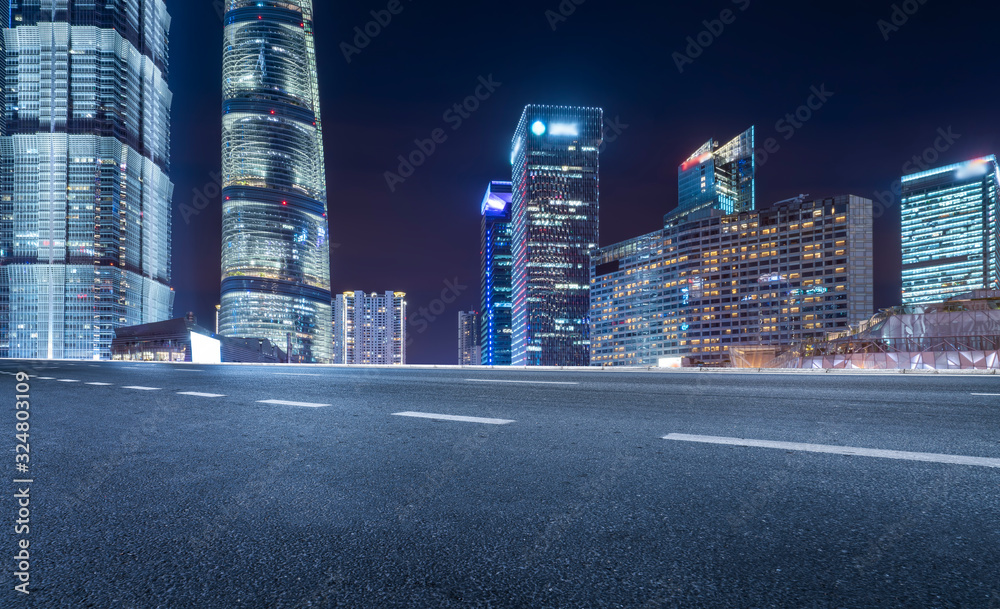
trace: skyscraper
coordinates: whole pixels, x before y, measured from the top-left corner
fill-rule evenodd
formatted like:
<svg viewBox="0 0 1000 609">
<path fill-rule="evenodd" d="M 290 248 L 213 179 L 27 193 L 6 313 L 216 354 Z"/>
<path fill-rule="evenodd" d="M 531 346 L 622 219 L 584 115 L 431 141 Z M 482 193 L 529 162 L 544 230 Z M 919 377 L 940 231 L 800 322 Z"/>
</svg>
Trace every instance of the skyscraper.
<svg viewBox="0 0 1000 609">
<path fill-rule="evenodd" d="M 512 142 L 513 185 L 512 212 L 513 295 L 512 304 L 512 364 L 517 365 L 585 366 L 589 364 L 589 311 L 590 255 L 598 248 L 599 192 L 599 150 L 602 144 L 603 112 L 600 108 L 529 105 L 523 111 Z"/>
<path fill-rule="evenodd" d="M 708 141 L 678 167 L 679 204 L 677 208 L 668 217 L 691 212 L 707 207 L 715 208 L 727 213 L 736 213 L 755 210 L 755 179 L 754 136 L 755 130 L 753 126 L 723 146 L 713 139 Z"/>
<path fill-rule="evenodd" d="M 939 302 L 980 289 L 1000 290 L 1000 207 L 998 203 L 998 188 L 1000 173 L 995 156 L 991 155 L 902 177 L 902 304 Z"/>
<path fill-rule="evenodd" d="M 282 346 L 290 338 L 292 362 L 327 362 L 331 356 L 331 304 L 325 172 L 314 44 L 311 0 L 226 0 L 223 71 L 223 228 L 220 330 L 224 336 L 266 338 Z"/>
<path fill-rule="evenodd" d="M 511 364 L 511 325 L 512 271 L 511 236 L 511 204 L 512 194 L 510 182 L 493 181 L 488 188 L 481 205 L 482 220 L 481 233 L 481 276 L 482 296 L 480 329 L 481 364 L 491 366 L 505 366 Z"/>
<path fill-rule="evenodd" d="M 479 341 L 479 313 L 474 311 L 459 311 L 458 316 L 458 365 L 463 366 L 477 366 L 481 364 L 481 347 Z"/>
<path fill-rule="evenodd" d="M 169 15 L 163 0 L 120 0 L 100 3 L 11 0 L 0 10 L 4 39 L 0 68 L 3 107 L 0 149 L 0 357 L 108 359 L 115 328 L 161 321 L 171 318 L 174 297 L 170 283 L 171 202 L 174 185 L 169 181 L 171 92 L 167 84 Z"/>
<path fill-rule="evenodd" d="M 401 365 L 406 363 L 406 310 L 405 293 L 388 291 L 382 294 L 376 293 L 366 294 L 360 291 L 342 293 L 336 296 L 333 329 L 333 364 Z"/>
</svg>

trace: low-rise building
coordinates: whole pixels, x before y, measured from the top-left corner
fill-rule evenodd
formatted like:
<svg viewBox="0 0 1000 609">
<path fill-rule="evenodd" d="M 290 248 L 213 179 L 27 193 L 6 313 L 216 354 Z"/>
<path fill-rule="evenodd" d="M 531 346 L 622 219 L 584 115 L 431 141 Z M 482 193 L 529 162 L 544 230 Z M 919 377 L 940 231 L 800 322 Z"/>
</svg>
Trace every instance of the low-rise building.
<svg viewBox="0 0 1000 609">
<path fill-rule="evenodd" d="M 872 201 L 853 195 L 810 201 L 792 200 L 761 210 L 730 214 L 712 208 L 685 215 L 671 216 L 662 230 L 600 249 L 592 259 L 591 312 L 591 365 L 632 366 L 656 366 L 662 358 L 682 358 L 711 365 L 728 365 L 730 345 L 773 347 L 778 351 L 798 343 L 819 339 L 869 318 L 873 312 Z"/>
</svg>

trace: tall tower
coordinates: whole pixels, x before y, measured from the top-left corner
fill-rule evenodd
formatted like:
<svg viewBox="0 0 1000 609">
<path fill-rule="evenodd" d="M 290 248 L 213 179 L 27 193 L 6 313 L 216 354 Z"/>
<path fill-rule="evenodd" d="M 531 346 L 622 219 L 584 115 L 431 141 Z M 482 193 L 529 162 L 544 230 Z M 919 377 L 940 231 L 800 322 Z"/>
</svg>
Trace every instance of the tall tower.
<svg viewBox="0 0 1000 609">
<path fill-rule="evenodd" d="M 488 188 L 481 205 L 482 220 L 481 227 L 481 283 L 482 293 L 480 330 L 481 364 L 491 366 L 505 366 L 511 364 L 511 306 L 512 278 L 511 229 L 511 182 L 493 181 Z"/>
<path fill-rule="evenodd" d="M 170 287 L 171 202 L 174 185 L 169 181 L 171 92 L 167 84 L 169 15 L 163 0 L 119 0 L 95 3 L 52 0 L 11 0 L 2 2 L 3 51 L 0 55 L 4 104 L 0 148 L 0 357 L 107 359 L 116 327 L 163 321 L 171 316 L 174 295 Z"/>
<path fill-rule="evenodd" d="M 599 193 L 599 150 L 603 142 L 603 111 L 598 108 L 529 105 L 524 109 L 513 139 L 512 253 L 513 257 L 512 364 L 520 366 L 589 366 L 589 326 L 590 256 L 598 249 Z"/>
<path fill-rule="evenodd" d="M 678 167 L 679 200 L 677 209 L 667 216 L 668 219 L 708 207 L 718 209 L 728 214 L 755 210 L 755 188 L 756 168 L 754 152 L 755 129 L 752 125 L 748 130 L 723 145 L 713 139 L 707 142 Z"/>
<path fill-rule="evenodd" d="M 281 346 L 291 341 L 291 362 L 328 363 L 332 353 L 332 303 L 330 281 L 325 172 L 313 33 L 312 0 L 226 0 L 223 78 L 222 166 L 223 170 L 223 222 L 220 333 L 227 337 L 266 338 Z"/>
<path fill-rule="evenodd" d="M 909 304 L 938 302 L 977 290 L 1000 290 L 1000 170 L 995 156 L 990 155 L 964 162 L 903 176 L 901 213 L 902 231 L 902 303 Z"/>
</svg>

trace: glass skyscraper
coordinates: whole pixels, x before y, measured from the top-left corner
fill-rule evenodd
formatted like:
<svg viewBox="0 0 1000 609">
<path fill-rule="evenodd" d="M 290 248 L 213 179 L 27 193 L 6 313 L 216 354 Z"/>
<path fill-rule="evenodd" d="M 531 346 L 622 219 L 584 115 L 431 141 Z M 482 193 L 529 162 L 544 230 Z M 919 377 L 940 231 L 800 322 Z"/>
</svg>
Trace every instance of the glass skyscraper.
<svg viewBox="0 0 1000 609">
<path fill-rule="evenodd" d="M 512 193 L 511 182 L 493 181 L 489 186 L 482 202 L 481 251 L 481 273 L 482 303 L 480 325 L 481 364 L 491 366 L 505 366 L 511 364 L 512 253 L 511 248 L 511 211 Z"/>
<path fill-rule="evenodd" d="M 722 146 L 712 138 L 678 167 L 679 204 L 677 208 L 668 217 L 691 212 L 708 207 L 718 209 L 726 213 L 737 213 L 755 210 L 755 191 L 754 126 Z"/>
<path fill-rule="evenodd" d="M 902 304 L 939 302 L 980 289 L 1000 290 L 1000 272 L 998 186 L 1000 179 L 996 158 L 992 155 L 909 175 L 902 177 Z"/>
<path fill-rule="evenodd" d="M 291 362 L 327 363 L 332 357 L 332 301 L 330 281 L 325 173 L 312 18 L 312 0 L 226 0 L 223 70 L 223 226 L 220 331 L 223 336 L 266 338 L 279 345 L 291 344 Z"/>
<path fill-rule="evenodd" d="M 589 364 L 589 324 L 590 255 L 598 249 L 599 193 L 599 150 L 603 141 L 603 111 L 599 108 L 529 105 L 523 111 L 512 142 L 513 185 L 512 212 L 513 297 L 512 302 L 512 364 L 523 366 L 585 366 Z"/>
<path fill-rule="evenodd" d="M 171 92 L 167 84 L 169 15 L 163 0 L 120 0 L 96 3 L 47 0 L 9 0 L 0 11 L 4 38 L 0 87 L 3 104 L 0 151 L 0 356 L 15 358 L 109 359 L 114 328 L 167 320 L 172 314 L 173 298 L 170 282 L 171 201 L 174 185 L 169 181 Z"/>
</svg>

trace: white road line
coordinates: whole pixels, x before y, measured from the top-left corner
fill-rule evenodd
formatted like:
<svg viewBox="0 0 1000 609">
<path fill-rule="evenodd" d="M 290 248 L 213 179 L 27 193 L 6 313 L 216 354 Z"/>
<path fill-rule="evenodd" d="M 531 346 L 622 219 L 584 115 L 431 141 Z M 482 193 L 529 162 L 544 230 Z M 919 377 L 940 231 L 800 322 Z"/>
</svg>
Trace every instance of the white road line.
<svg viewBox="0 0 1000 609">
<path fill-rule="evenodd" d="M 178 395 L 182 395 L 198 397 L 208 397 L 210 398 L 227 397 L 223 394 L 201 393 L 199 392 L 178 392 Z"/>
<path fill-rule="evenodd" d="M 153 391 L 160 390 L 160 388 L 147 387 L 143 386 L 125 386 L 122 388 L 127 389 L 129 389 L 145 391 Z"/>
<path fill-rule="evenodd" d="M 484 379 L 464 379 L 469 382 L 480 382 L 503 383 L 526 384 L 541 384 L 564 385 L 578 385 L 578 382 L 562 382 L 540 381 L 528 381 L 506 380 Z"/>
<path fill-rule="evenodd" d="M 400 416 L 438 420 L 478 423 L 497 425 L 502 425 L 516 422 L 517 421 L 503 419 L 448 415 L 416 412 L 407 412 L 393 413 L 393 416 Z"/>
<path fill-rule="evenodd" d="M 1000 396 L 1000 393 L 972 393 L 969 395 L 978 396 Z"/>
<path fill-rule="evenodd" d="M 863 448 L 788 442 L 781 442 L 724 437 L 693 435 L 672 433 L 662 438 L 668 440 L 737 446 L 768 448 L 797 451 L 856 456 L 862 456 L 891 459 L 1000 468 L 1000 459 L 979 457 Z"/>
<path fill-rule="evenodd" d="M 57 379 L 59 383 L 60 382 L 71 383 L 75 383 L 80 382 L 79 380 L 69 379 Z"/>
<path fill-rule="evenodd" d="M 312 377 L 320 376 L 322 376 L 318 374 L 302 373 L 273 373 L 274 375 L 293 376 L 314 376 Z"/>
<path fill-rule="evenodd" d="M 332 406 L 332 404 L 311 403 L 290 401 L 278 400 L 262 400 L 257 403 L 277 405 L 294 406 L 315 408 Z"/>
<path fill-rule="evenodd" d="M 109 386 L 113 385 L 111 383 L 99 382 L 88 382 L 84 384 L 96 386 Z"/>
<path fill-rule="evenodd" d="M 54 377 L 47 377 L 39 376 L 38 379 L 43 380 L 54 380 Z"/>
</svg>

